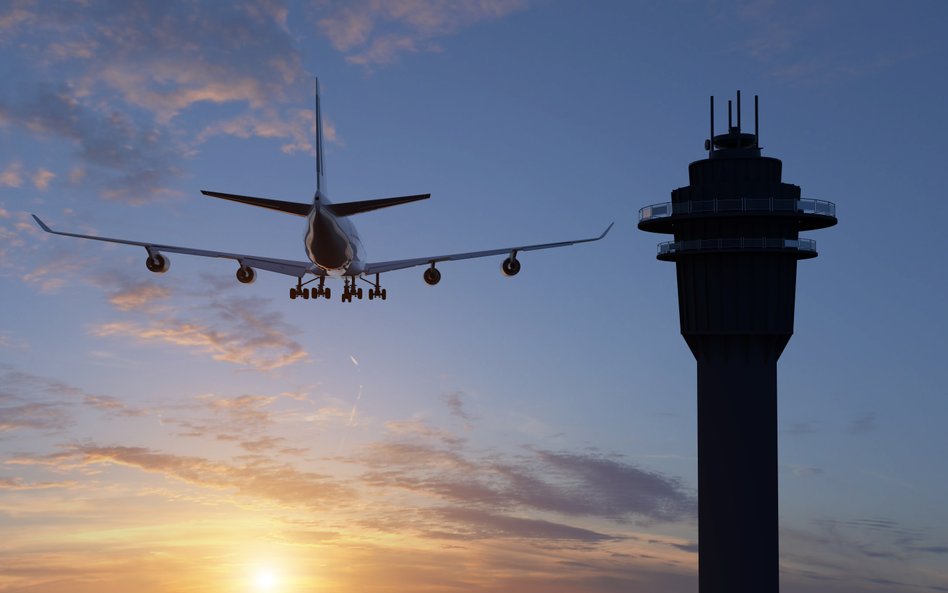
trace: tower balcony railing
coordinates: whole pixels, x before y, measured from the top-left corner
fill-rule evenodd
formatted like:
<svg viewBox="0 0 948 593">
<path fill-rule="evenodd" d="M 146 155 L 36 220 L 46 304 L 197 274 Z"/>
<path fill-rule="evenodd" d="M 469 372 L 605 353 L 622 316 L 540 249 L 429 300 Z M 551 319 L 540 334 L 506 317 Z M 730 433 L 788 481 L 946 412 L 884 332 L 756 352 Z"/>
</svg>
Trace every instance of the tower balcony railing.
<svg viewBox="0 0 948 593">
<path fill-rule="evenodd" d="M 639 211 L 639 221 L 641 222 L 669 217 L 675 215 L 682 215 L 727 212 L 762 212 L 795 213 L 824 216 L 836 218 L 836 207 L 834 203 L 828 201 L 812 199 L 756 198 L 728 198 L 685 202 L 674 204 L 670 202 L 659 203 L 643 207 Z"/>
<path fill-rule="evenodd" d="M 754 238 L 720 238 L 718 239 L 704 239 L 662 242 L 658 246 L 658 256 L 667 256 L 687 252 L 721 250 L 787 250 L 811 253 L 816 253 L 816 244 L 814 240 L 808 239 Z"/>
</svg>

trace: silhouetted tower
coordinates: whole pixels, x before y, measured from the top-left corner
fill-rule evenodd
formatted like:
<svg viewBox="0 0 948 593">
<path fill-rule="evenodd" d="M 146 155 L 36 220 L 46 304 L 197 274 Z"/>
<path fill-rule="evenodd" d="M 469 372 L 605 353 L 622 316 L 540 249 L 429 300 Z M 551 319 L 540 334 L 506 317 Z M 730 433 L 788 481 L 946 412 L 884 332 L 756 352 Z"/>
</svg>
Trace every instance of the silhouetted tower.
<svg viewBox="0 0 948 593">
<path fill-rule="evenodd" d="M 659 244 L 657 259 L 676 262 L 681 332 L 697 361 L 698 414 L 699 578 L 700 593 L 777 593 L 778 587 L 777 361 L 793 333 L 797 260 L 817 257 L 814 241 L 799 238 L 799 232 L 836 225 L 834 203 L 800 198 L 800 186 L 781 182 L 781 160 L 760 156 L 757 96 L 754 103 L 755 134 L 741 132 L 741 102 L 738 90 L 736 125 L 732 125 L 732 104 L 728 100 L 728 131 L 714 136 L 714 100 L 711 96 L 711 137 L 704 143 L 709 157 L 689 164 L 689 185 L 671 191 L 671 201 L 641 208 L 638 226 L 643 231 L 674 234 L 674 241 Z"/>
</svg>

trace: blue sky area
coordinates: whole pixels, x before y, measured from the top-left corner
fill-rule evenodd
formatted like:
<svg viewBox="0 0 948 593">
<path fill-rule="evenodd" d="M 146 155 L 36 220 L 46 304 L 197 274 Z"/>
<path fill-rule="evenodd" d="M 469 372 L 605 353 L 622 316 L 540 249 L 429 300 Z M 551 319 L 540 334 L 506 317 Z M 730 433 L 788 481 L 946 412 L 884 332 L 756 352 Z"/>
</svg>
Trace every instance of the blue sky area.
<svg viewBox="0 0 948 593">
<path fill-rule="evenodd" d="M 948 450 L 946 220 L 948 5 L 943 2 L 620 2 L 391 0 L 219 2 L 11 1 L 0 5 L 0 526 L 0 592 L 389 592 L 693 592 L 697 587 L 695 363 L 679 333 L 674 266 L 654 259 L 659 236 L 637 231 L 637 210 L 687 183 L 687 163 L 704 157 L 709 94 L 718 98 L 718 128 L 736 88 L 761 98 L 761 144 L 806 197 L 836 202 L 840 225 L 812 233 L 821 256 L 798 265 L 796 333 L 779 364 L 781 580 L 785 593 L 948 592 Z M 604 242 L 520 255 L 524 270 L 514 279 L 500 275 L 500 258 L 443 264 L 440 285 L 426 286 L 418 269 L 386 274 L 387 302 L 289 301 L 287 277 L 262 272 L 254 285 L 237 284 L 232 261 L 175 256 L 166 275 L 148 273 L 143 249 L 45 235 L 33 225 L 29 212 L 64 230 L 303 260 L 303 220 L 201 196 L 202 189 L 308 202 L 314 189 L 313 75 L 322 85 L 329 194 L 335 202 L 431 192 L 430 201 L 360 215 L 356 220 L 371 261 L 593 236 L 617 223 Z"/>
</svg>

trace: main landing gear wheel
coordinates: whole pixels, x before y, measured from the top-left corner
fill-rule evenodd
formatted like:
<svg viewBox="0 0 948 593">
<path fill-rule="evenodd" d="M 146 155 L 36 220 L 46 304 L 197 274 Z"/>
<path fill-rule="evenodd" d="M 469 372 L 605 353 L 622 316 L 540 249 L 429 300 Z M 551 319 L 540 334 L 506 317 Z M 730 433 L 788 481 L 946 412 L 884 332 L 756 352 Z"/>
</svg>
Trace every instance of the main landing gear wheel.
<svg viewBox="0 0 948 593">
<path fill-rule="evenodd" d="M 379 274 L 375 274 L 375 281 L 373 284 L 373 288 L 370 288 L 368 292 L 368 298 L 371 300 L 375 298 L 379 298 L 385 300 L 387 295 L 386 290 L 380 287 Z"/>
<path fill-rule="evenodd" d="M 359 299 L 363 299 L 363 289 L 356 286 L 356 277 L 351 278 L 346 277 L 342 297 L 342 302 L 352 302 L 353 298 Z"/>
</svg>

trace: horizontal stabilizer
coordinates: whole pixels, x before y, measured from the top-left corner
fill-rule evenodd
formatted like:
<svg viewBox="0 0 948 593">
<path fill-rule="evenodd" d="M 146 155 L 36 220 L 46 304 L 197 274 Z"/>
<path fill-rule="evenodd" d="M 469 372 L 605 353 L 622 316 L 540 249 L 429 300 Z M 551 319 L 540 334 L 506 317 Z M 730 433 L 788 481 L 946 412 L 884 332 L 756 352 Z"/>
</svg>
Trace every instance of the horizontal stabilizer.
<svg viewBox="0 0 948 593">
<path fill-rule="evenodd" d="M 342 217 L 396 205 L 427 199 L 430 197 L 430 194 L 421 194 L 417 195 L 413 195 L 370 200 L 333 204 L 328 205 L 325 207 L 336 216 Z"/>
<path fill-rule="evenodd" d="M 275 210 L 300 216 L 308 216 L 312 208 L 312 204 L 291 202 L 255 197 L 216 192 L 201 190 L 202 194 L 212 197 L 220 198 L 261 207 Z"/>
</svg>

